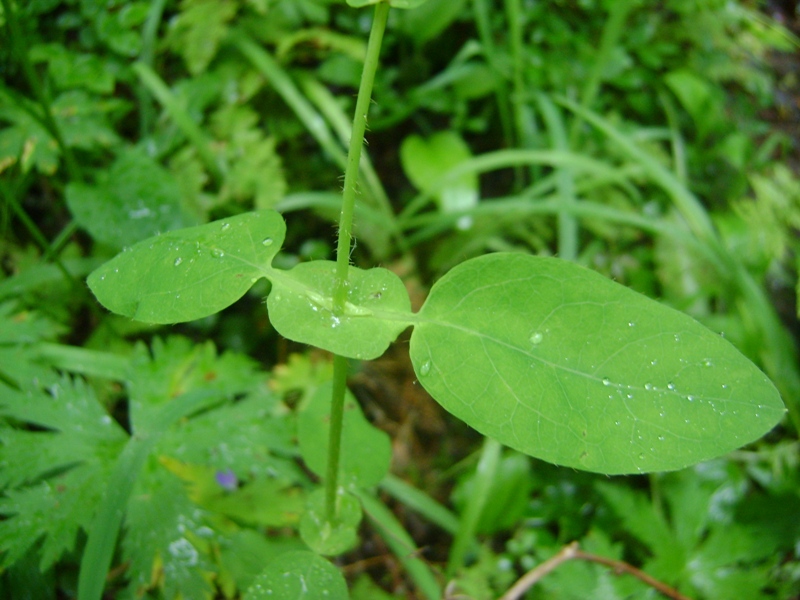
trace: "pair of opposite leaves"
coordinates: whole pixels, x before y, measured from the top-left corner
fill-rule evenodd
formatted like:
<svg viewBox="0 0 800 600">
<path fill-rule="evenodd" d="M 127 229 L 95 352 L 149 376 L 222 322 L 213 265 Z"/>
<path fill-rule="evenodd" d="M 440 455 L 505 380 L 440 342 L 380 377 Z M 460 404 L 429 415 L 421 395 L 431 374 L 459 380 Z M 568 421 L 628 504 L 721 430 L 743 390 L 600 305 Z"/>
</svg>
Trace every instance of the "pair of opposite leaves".
<svg viewBox="0 0 800 600">
<path fill-rule="evenodd" d="M 759 438 L 779 421 L 786 410 L 770 380 L 733 346 L 686 315 L 662 305 L 583 267 L 557 259 L 510 253 L 491 254 L 463 262 L 437 281 L 420 311 L 413 314 L 403 282 L 389 270 L 350 268 L 347 304 L 342 315 L 332 311 L 335 264 L 329 261 L 304 262 L 287 271 L 270 265 L 285 237 L 285 222 L 276 211 L 258 211 L 149 238 L 124 251 L 89 275 L 88 283 L 98 300 L 111 311 L 145 322 L 170 323 L 193 320 L 218 312 L 240 298 L 262 276 L 273 284 L 266 302 L 272 324 L 282 336 L 351 358 L 367 360 L 379 357 L 404 329 L 413 326 L 410 342 L 411 361 L 421 384 L 444 408 L 482 433 L 524 453 L 560 465 L 609 474 L 672 470 L 717 456 Z"/>
</svg>

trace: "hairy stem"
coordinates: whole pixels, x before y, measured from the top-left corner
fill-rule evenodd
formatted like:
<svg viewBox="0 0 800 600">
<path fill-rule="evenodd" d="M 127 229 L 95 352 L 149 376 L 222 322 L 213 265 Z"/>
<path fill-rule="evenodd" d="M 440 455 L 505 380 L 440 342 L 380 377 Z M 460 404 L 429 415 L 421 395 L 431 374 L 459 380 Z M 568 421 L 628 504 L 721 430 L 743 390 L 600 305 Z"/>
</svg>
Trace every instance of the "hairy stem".
<svg viewBox="0 0 800 600">
<path fill-rule="evenodd" d="M 390 5 L 382 2 L 376 5 L 356 106 L 346 167 L 338 236 L 337 255 L 333 304 L 333 313 L 340 316 L 344 311 L 347 297 L 352 227 L 361 154 L 372 90 Z M 328 463 L 325 483 L 326 495 L 326 511 L 329 522 L 335 517 L 344 399 L 346 383 L 347 362 L 344 357 L 335 355 L 329 441 Z"/>
<path fill-rule="evenodd" d="M 347 281 L 352 237 L 352 225 L 358 181 L 359 168 L 368 111 L 384 32 L 390 7 L 387 3 L 382 2 L 376 5 L 355 111 L 345 174 L 343 194 L 338 233 L 336 272 L 336 284 L 333 297 L 334 314 L 342 315 L 346 301 L 348 285 Z"/>
</svg>

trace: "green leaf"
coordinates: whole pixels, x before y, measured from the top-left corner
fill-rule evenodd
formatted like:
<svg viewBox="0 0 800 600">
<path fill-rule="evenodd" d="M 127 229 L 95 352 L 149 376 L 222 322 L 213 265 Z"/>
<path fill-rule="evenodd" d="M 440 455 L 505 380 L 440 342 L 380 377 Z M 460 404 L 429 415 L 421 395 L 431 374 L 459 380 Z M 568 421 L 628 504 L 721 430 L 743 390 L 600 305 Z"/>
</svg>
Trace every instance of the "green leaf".
<svg viewBox="0 0 800 600">
<path fill-rule="evenodd" d="M 40 539 L 44 538 L 41 555 L 42 569 L 46 571 L 65 551 L 72 550 L 79 529 L 86 530 L 102 498 L 106 478 L 114 459 L 127 437 L 124 431 L 106 412 L 90 388 L 80 380 L 63 379 L 51 387 L 48 394 L 41 392 L 22 393 L 0 389 L 0 416 L 44 428 L 50 431 L 25 431 L 5 427 L 0 430 L 0 484 L 5 490 L 5 496 L 0 501 L 0 514 L 7 518 L 0 520 L 0 550 L 6 553 L 3 559 L 5 565 L 13 563 Z"/>
<path fill-rule="evenodd" d="M 347 4 L 353 7 L 360 8 L 369 5 L 378 4 L 379 2 L 386 1 L 391 7 L 403 9 L 410 9 L 419 6 L 428 0 L 347 0 Z"/>
<path fill-rule="evenodd" d="M 414 134 L 405 138 L 401 145 L 400 152 L 402 166 L 406 174 L 418 189 L 424 192 L 433 192 L 440 208 L 443 213 L 467 211 L 478 203 L 479 191 L 478 176 L 474 173 L 467 173 L 452 181 L 445 187 L 439 186 L 442 175 L 473 156 L 463 138 L 456 131 L 442 131 L 426 139 Z M 461 226 L 469 226 L 470 220 L 460 221 Z"/>
<path fill-rule="evenodd" d="M 336 498 L 336 513 L 334 518 L 330 519 L 327 513 L 326 490 L 320 487 L 308 497 L 305 511 L 300 520 L 300 533 L 303 540 L 309 547 L 319 554 L 330 555 L 335 555 L 343 553 L 353 548 L 358 540 L 358 527 L 362 517 L 361 507 L 358 500 L 353 496 L 340 488 Z"/>
<path fill-rule="evenodd" d="M 402 281 L 390 271 L 380 268 L 366 270 L 350 267 L 348 297 L 343 316 L 335 316 L 332 311 L 335 280 L 335 263 L 328 261 L 314 261 L 298 265 L 288 272 L 276 271 L 269 274 L 274 286 L 267 301 L 271 323 L 280 334 L 291 340 L 316 346 L 346 357 L 367 360 L 379 357 L 388 346 L 411 322 L 410 301 Z"/>
<path fill-rule="evenodd" d="M 272 210 L 244 214 L 203 225 L 171 232 L 140 242 L 93 272 L 88 279 L 89 286 L 100 302 L 110 310 L 137 320 L 154 323 L 172 323 L 194 320 L 216 313 L 241 298 L 257 279 L 264 275 L 284 239 L 285 225 L 281 216 Z"/>
<path fill-rule="evenodd" d="M 172 175 L 141 151 L 137 150 L 128 150 L 123 152 L 111 167 L 106 178 L 94 185 L 71 183 L 66 187 L 66 199 L 72 213 L 80 225 L 96 239 L 114 248 L 120 248 L 157 234 L 196 224 L 182 209 L 180 203 L 181 194 L 179 186 Z"/>
<path fill-rule="evenodd" d="M 244 596 L 244 600 L 303 600 L 317 600 L 321 598 L 333 600 L 347 600 L 348 594 L 346 583 L 338 569 L 325 559 L 311 552 L 305 551 L 291 551 L 283 554 L 271 562 L 263 572 L 258 576 Z"/>
<path fill-rule="evenodd" d="M 340 462 L 341 480 L 343 486 L 370 487 L 379 484 L 389 470 L 391 459 L 391 443 L 388 435 L 370 424 L 366 419 L 351 392 L 346 389 L 344 411 L 342 438 L 346 441 L 341 450 Z M 319 476 L 325 476 L 328 460 L 328 442 L 329 438 L 332 383 L 328 382 L 318 388 L 298 418 L 298 438 L 301 454 L 306 465 Z"/>
<path fill-rule="evenodd" d="M 530 455 L 558 464 L 601 473 L 629 473 L 677 469 L 725 453 L 762 436 L 780 420 L 785 411 L 776 388 L 757 368 L 726 341 L 688 317 L 579 266 L 558 259 L 499 253 L 470 260 L 456 267 L 435 284 L 420 314 L 410 342 L 411 358 L 421 383 L 445 408 L 482 433 Z"/>
</svg>

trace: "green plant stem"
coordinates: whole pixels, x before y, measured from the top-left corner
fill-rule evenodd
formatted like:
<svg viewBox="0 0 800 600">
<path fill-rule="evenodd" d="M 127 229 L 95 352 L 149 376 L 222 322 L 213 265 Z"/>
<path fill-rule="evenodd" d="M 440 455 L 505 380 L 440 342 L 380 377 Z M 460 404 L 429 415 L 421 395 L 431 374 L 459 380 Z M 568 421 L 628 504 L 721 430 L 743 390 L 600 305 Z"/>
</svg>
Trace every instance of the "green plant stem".
<svg viewBox="0 0 800 600">
<path fill-rule="evenodd" d="M 336 270 L 332 309 L 335 315 L 343 314 L 347 296 L 353 218 L 357 189 L 359 168 L 367 117 L 383 37 L 390 7 L 387 3 L 380 3 L 376 6 L 357 100 L 347 161 L 338 235 Z M 334 375 L 332 397 L 327 474 L 325 483 L 326 495 L 326 511 L 329 522 L 335 517 L 344 400 L 347 370 L 347 360 L 337 354 L 334 358 Z"/>
<path fill-rule="evenodd" d="M 341 444 L 347 371 L 347 359 L 339 355 L 334 355 L 333 365 L 334 369 L 328 447 L 328 462 L 326 472 L 325 488 L 326 492 L 326 515 L 329 522 L 334 520 L 336 513 L 336 497 L 338 489 L 338 478 L 341 449 Z"/>
<path fill-rule="evenodd" d="M 338 234 L 336 269 L 336 282 L 333 295 L 333 304 L 334 314 L 341 315 L 344 310 L 348 288 L 348 272 L 350 260 L 350 249 L 352 238 L 352 225 L 358 182 L 359 168 L 374 80 L 377 69 L 381 45 L 390 7 L 388 3 L 382 2 L 376 5 L 356 105 L 346 167 Z"/>
<path fill-rule="evenodd" d="M 491 486 L 496 474 L 502 448 L 499 442 L 490 438 L 485 438 L 468 502 L 461 519 L 461 523 L 450 551 L 447 568 L 448 577 L 453 577 L 463 565 L 468 550 L 474 542 L 475 534 L 482 511 L 488 499 Z"/>
<path fill-rule="evenodd" d="M 181 105 L 164 81 L 146 63 L 136 62 L 132 68 L 142 83 L 155 98 L 159 101 L 194 147 L 217 185 L 221 185 L 224 177 L 223 171 L 214 154 L 207 136 Z"/>
<path fill-rule="evenodd" d="M 153 67 L 157 34 L 165 6 L 167 0 L 154 0 L 150 6 L 145 24 L 142 30 L 142 47 L 139 57 L 139 61 L 151 68 Z M 139 84 L 137 91 L 140 119 L 140 137 L 143 139 L 149 136 L 153 124 L 155 120 L 155 113 L 152 99 L 143 83 Z"/>
</svg>

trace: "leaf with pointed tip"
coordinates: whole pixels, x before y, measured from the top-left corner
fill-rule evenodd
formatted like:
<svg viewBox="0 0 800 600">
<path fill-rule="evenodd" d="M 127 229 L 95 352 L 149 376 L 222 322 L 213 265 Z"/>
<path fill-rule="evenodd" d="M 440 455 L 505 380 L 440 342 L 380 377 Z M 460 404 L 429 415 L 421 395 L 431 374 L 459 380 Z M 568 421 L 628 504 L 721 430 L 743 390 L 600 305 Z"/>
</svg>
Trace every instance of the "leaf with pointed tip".
<svg viewBox="0 0 800 600">
<path fill-rule="evenodd" d="M 312 345 L 346 357 L 367 360 L 379 357 L 394 339 L 410 324 L 411 314 L 408 293 L 399 277 L 386 269 L 376 268 L 366 270 L 350 267 L 348 294 L 344 314 L 337 316 L 332 311 L 335 280 L 335 263 L 328 261 L 314 261 L 300 264 L 289 271 L 274 271 L 269 274 L 273 287 L 267 301 L 271 323 L 280 334 L 291 340 Z"/>
<path fill-rule="evenodd" d="M 499 253 L 465 261 L 437 282 L 420 312 L 410 342 L 411 358 L 420 382 L 441 405 L 479 431 L 525 453 L 556 464 L 602 473 L 631 473 L 677 469 L 727 452 L 763 436 L 786 412 L 776 389 L 763 373 L 728 342 L 688 317 L 577 265 L 558 259 Z"/>
<path fill-rule="evenodd" d="M 285 224 L 280 214 L 270 210 L 243 214 L 199 226 L 174 231 L 141 241 L 91 273 L 87 281 L 90 288 L 101 303 L 111 311 L 145 322 L 166 324 L 194 320 L 216 313 L 241 298 L 257 279 L 267 274 L 272 260 L 280 248 L 285 236 Z"/>
</svg>

